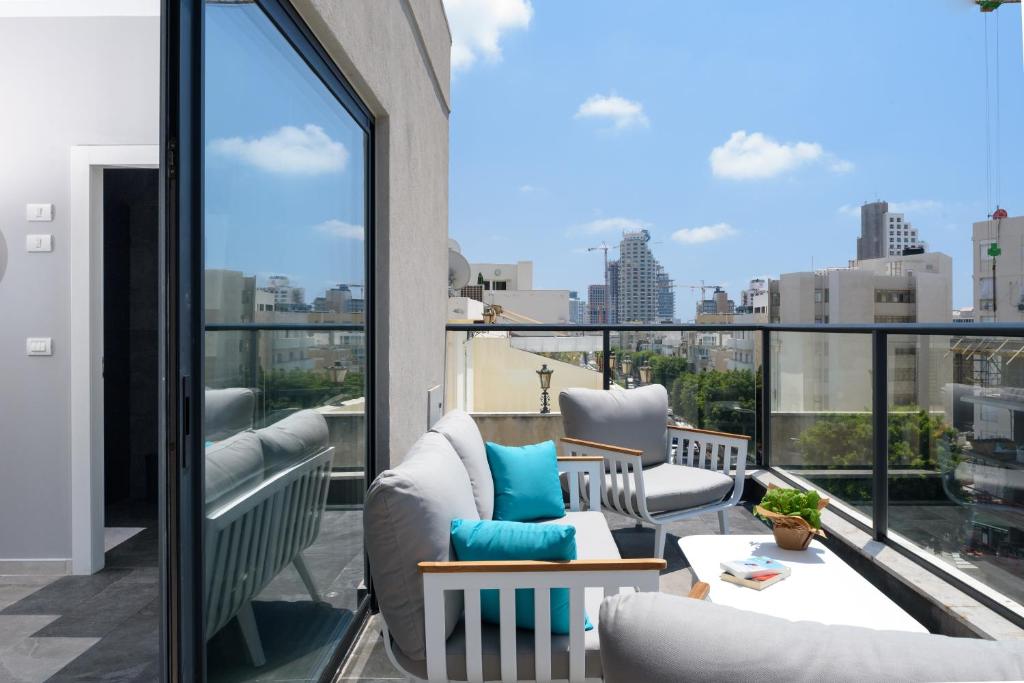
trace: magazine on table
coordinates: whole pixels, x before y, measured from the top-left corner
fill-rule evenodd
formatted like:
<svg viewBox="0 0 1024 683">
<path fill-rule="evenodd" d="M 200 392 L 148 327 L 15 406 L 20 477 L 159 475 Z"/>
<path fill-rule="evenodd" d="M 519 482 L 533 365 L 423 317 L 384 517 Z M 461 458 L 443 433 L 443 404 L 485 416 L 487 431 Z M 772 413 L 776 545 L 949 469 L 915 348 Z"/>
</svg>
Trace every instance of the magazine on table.
<svg viewBox="0 0 1024 683">
<path fill-rule="evenodd" d="M 788 577 L 792 571 L 789 567 L 774 559 L 761 556 L 753 556 L 744 559 L 724 562 L 720 564 L 723 572 L 720 578 L 724 581 L 751 588 L 757 590 L 761 590 Z"/>
</svg>

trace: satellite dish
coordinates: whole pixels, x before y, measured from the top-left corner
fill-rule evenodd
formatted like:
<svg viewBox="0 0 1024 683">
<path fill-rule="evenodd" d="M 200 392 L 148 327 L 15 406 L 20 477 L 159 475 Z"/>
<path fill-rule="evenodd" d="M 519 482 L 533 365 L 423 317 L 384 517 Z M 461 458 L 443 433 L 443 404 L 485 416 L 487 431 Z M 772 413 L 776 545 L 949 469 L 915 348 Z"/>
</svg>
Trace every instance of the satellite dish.
<svg viewBox="0 0 1024 683">
<path fill-rule="evenodd" d="M 451 296 L 457 296 L 460 289 L 468 284 L 471 274 L 470 263 L 457 251 L 449 249 L 449 261 L 448 278 L 449 292 Z"/>
<path fill-rule="evenodd" d="M 449 249 L 458 253 L 461 253 L 461 248 L 459 244 L 455 239 L 449 238 L 448 241 L 448 247 Z"/>
</svg>

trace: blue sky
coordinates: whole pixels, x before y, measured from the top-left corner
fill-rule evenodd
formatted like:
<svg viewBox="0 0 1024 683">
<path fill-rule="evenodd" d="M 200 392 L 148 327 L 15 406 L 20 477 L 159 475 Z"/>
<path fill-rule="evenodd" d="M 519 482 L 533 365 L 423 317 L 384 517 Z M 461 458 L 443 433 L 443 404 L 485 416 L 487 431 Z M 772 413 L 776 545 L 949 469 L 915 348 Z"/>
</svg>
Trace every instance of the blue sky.
<svg viewBox="0 0 1024 683">
<path fill-rule="evenodd" d="M 677 283 L 722 283 L 735 296 L 751 277 L 845 264 L 855 256 L 859 204 L 880 197 L 902 209 L 931 247 L 954 258 L 954 306 L 971 305 L 970 224 L 991 212 L 998 191 L 986 185 L 985 17 L 967 0 L 860 0 L 856 3 L 661 1 L 446 0 L 454 37 L 451 132 L 450 232 L 471 262 L 534 260 L 536 287 L 578 289 L 602 281 L 601 256 L 584 250 L 602 242 L 616 243 L 624 225 L 651 229 L 653 249 Z M 995 118 L 995 40 L 998 17 L 1001 178 L 1000 203 L 1014 215 L 1024 214 L 1024 83 L 1019 6 L 1007 6 L 988 16 L 992 122 Z M 694 295 L 680 288 L 676 315 L 691 319 Z"/>
</svg>

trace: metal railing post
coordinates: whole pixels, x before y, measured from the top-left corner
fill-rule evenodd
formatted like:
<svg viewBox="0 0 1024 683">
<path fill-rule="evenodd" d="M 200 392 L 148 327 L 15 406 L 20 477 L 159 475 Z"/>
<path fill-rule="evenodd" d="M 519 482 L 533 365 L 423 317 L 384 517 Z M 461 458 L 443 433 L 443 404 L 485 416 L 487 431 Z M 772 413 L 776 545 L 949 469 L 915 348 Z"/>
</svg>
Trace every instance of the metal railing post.
<svg viewBox="0 0 1024 683">
<path fill-rule="evenodd" d="M 883 541 L 887 538 L 889 493 L 888 488 L 888 436 L 887 361 L 887 332 L 875 330 L 872 334 L 872 414 L 873 470 L 872 520 L 873 536 L 876 541 Z"/>
<path fill-rule="evenodd" d="M 602 354 L 603 389 L 608 390 L 610 386 L 611 378 L 610 355 L 610 332 L 607 327 L 602 330 L 602 345 L 603 349 Z"/>
<path fill-rule="evenodd" d="M 760 431 L 762 448 L 759 454 L 757 463 L 759 467 L 770 468 L 771 420 L 771 338 L 769 329 L 763 329 L 761 333 L 761 363 L 762 383 L 761 392 Z"/>
</svg>

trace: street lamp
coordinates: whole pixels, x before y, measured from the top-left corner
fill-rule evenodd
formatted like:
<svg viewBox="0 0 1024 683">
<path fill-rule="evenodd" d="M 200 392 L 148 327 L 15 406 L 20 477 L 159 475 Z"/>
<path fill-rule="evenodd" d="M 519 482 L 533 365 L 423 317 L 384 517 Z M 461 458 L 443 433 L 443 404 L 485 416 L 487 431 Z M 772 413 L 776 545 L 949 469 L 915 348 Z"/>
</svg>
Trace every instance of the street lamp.
<svg viewBox="0 0 1024 683">
<path fill-rule="evenodd" d="M 622 371 L 626 379 L 630 378 L 633 365 L 633 360 L 628 356 L 623 359 L 621 363 L 622 367 Z"/>
<path fill-rule="evenodd" d="M 553 370 L 548 368 L 547 364 L 543 364 L 541 369 L 536 371 L 538 375 L 540 384 L 542 390 L 541 399 L 541 414 L 546 414 L 550 413 L 549 400 L 549 391 Z"/>
<path fill-rule="evenodd" d="M 493 306 L 489 305 L 484 307 L 483 315 L 483 319 L 485 324 L 493 324 L 496 318 L 496 312 Z"/>
<path fill-rule="evenodd" d="M 647 385 L 651 383 L 652 375 L 652 369 L 650 365 L 645 363 L 639 367 L 640 381 L 642 385 Z"/>
<path fill-rule="evenodd" d="M 608 363 L 607 368 L 608 366 L 610 372 L 614 373 L 616 365 L 616 356 L 614 352 L 610 352 L 607 363 Z"/>
</svg>

